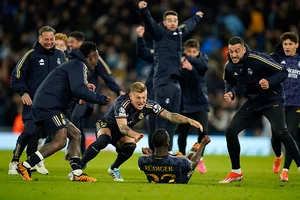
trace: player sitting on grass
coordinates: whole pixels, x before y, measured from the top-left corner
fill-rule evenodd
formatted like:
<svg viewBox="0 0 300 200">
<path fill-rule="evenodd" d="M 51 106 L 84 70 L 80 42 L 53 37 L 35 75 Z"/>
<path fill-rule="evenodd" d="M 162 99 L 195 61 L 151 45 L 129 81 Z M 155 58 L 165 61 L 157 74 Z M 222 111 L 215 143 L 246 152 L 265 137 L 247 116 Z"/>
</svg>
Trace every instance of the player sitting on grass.
<svg viewBox="0 0 300 200">
<path fill-rule="evenodd" d="M 168 149 L 170 144 L 170 140 L 169 135 L 164 129 L 159 129 L 154 132 L 152 136 L 151 141 L 154 147 L 154 153 L 148 148 L 142 148 L 143 155 L 139 157 L 138 162 L 139 168 L 144 172 L 147 177 L 147 180 L 152 183 L 188 183 L 193 173 L 195 168 L 199 162 L 201 158 L 202 152 L 204 148 L 210 141 L 210 137 L 206 135 L 202 139 L 201 143 L 195 143 L 189 152 L 184 157 L 179 151 L 176 156 L 168 154 Z"/>
</svg>

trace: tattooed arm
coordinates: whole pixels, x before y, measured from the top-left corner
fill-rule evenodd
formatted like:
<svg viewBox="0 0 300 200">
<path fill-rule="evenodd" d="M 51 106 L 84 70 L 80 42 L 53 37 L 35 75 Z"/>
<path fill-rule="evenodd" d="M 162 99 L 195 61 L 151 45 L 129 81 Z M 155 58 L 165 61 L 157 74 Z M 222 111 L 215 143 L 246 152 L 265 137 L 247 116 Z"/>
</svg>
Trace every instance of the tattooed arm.
<svg viewBox="0 0 300 200">
<path fill-rule="evenodd" d="M 199 122 L 184 116 L 177 113 L 173 113 L 166 110 L 164 110 L 158 115 L 161 117 L 170 121 L 171 122 L 178 124 L 182 124 L 189 123 L 190 125 L 200 129 L 201 132 L 203 132 L 203 128 L 201 124 Z"/>
<path fill-rule="evenodd" d="M 127 119 L 125 118 L 118 118 L 116 119 L 118 126 L 118 127 L 121 133 L 124 134 L 124 135 L 135 139 L 137 143 L 142 137 L 143 139 L 143 134 L 138 133 L 131 129 L 127 124 Z"/>
</svg>

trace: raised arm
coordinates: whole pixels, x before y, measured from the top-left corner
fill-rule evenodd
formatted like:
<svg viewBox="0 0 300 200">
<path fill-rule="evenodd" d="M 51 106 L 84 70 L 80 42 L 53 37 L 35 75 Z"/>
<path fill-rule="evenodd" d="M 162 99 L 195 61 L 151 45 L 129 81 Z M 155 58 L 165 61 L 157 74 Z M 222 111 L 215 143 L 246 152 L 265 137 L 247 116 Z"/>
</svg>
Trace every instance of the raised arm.
<svg viewBox="0 0 300 200">
<path fill-rule="evenodd" d="M 150 34 L 153 38 L 155 40 L 160 40 L 162 36 L 161 33 L 161 29 L 159 25 L 155 22 L 150 13 L 147 7 L 147 3 L 146 1 L 142 1 L 140 2 L 139 3 L 139 7 L 142 18 Z"/>
<path fill-rule="evenodd" d="M 198 11 L 195 16 L 192 17 L 181 24 L 180 24 L 179 28 L 181 29 L 183 33 L 182 37 L 185 37 L 191 33 L 196 27 L 196 26 L 200 21 L 200 20 L 203 16 L 204 15 L 203 12 L 199 11 Z"/>
<path fill-rule="evenodd" d="M 137 53 L 139 58 L 146 61 L 150 63 L 153 63 L 154 59 L 154 57 L 151 51 L 151 49 L 147 48 L 146 43 L 143 36 L 144 36 L 144 34 L 145 30 L 143 26 L 140 26 L 136 28 L 137 36 L 138 36 L 137 45 Z"/>
</svg>

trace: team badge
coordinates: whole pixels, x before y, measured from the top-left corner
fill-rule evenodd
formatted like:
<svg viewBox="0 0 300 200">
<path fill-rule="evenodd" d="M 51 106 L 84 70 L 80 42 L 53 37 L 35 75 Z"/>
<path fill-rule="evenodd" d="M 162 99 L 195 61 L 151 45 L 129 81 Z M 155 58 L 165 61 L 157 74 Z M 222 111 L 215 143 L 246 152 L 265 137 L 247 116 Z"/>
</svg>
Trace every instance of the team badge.
<svg viewBox="0 0 300 200">
<path fill-rule="evenodd" d="M 170 103 L 170 99 L 168 97 L 165 101 L 166 104 L 169 104 Z"/>
<path fill-rule="evenodd" d="M 120 107 L 119 110 L 119 116 L 126 116 L 126 112 L 124 107 Z"/>
<path fill-rule="evenodd" d="M 142 112 L 139 114 L 139 118 L 140 120 L 144 118 L 144 114 Z"/>
<path fill-rule="evenodd" d="M 153 106 L 153 111 L 154 113 L 158 113 L 161 109 L 161 106 L 157 104 Z"/>
<path fill-rule="evenodd" d="M 249 75 L 252 75 L 253 73 L 252 69 L 250 68 L 248 68 L 247 71 Z"/>
</svg>

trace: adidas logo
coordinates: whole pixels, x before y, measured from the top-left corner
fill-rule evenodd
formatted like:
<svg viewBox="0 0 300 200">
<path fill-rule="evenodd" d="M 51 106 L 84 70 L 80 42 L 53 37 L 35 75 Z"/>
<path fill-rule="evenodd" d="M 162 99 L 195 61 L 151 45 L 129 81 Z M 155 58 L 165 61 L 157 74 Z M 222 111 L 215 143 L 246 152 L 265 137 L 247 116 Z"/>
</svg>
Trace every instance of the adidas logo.
<svg viewBox="0 0 300 200">
<path fill-rule="evenodd" d="M 234 75 L 238 75 L 238 73 L 236 72 L 234 72 Z"/>
<path fill-rule="evenodd" d="M 280 63 L 282 64 L 286 64 L 286 62 L 284 60 Z"/>
<path fill-rule="evenodd" d="M 40 59 L 39 63 L 40 65 L 44 65 L 45 64 L 43 59 Z"/>
<path fill-rule="evenodd" d="M 178 33 L 176 32 L 174 32 L 173 35 L 178 35 Z"/>
</svg>

